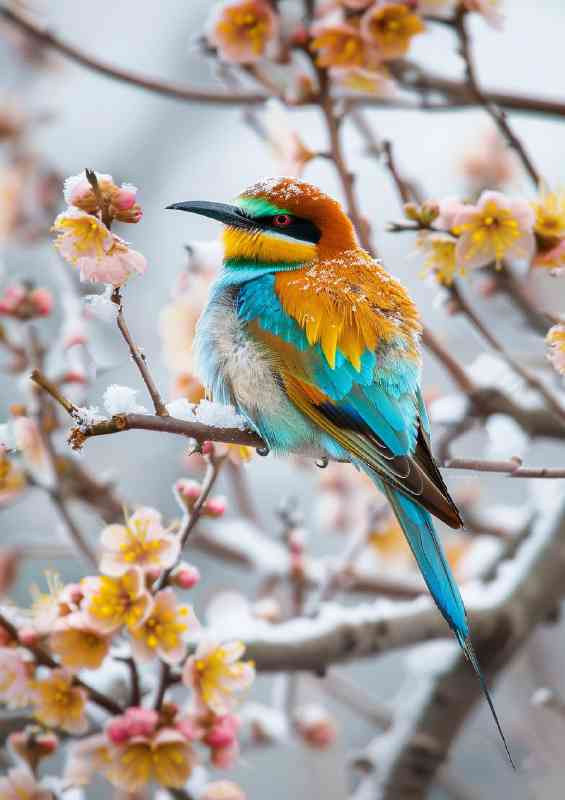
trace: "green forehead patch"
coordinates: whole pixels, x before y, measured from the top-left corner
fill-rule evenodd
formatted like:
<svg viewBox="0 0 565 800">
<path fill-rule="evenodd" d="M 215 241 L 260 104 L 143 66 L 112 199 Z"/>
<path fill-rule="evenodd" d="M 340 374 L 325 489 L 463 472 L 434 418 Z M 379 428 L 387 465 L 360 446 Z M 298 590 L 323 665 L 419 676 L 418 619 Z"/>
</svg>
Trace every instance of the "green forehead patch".
<svg viewBox="0 0 565 800">
<path fill-rule="evenodd" d="M 270 216 L 283 213 L 290 213 L 286 209 L 277 207 L 265 198 L 261 197 L 254 197 L 238 196 L 235 201 L 237 205 L 238 205 L 252 217 Z"/>
</svg>

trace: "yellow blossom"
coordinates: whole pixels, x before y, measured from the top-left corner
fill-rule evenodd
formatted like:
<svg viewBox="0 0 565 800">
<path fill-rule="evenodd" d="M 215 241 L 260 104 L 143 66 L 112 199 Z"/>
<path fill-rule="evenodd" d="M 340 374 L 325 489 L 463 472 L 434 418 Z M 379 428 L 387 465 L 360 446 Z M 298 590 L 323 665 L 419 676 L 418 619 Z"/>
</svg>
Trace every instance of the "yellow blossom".
<svg viewBox="0 0 565 800">
<path fill-rule="evenodd" d="M 219 645 L 214 642 L 201 641 L 195 655 L 188 660 L 183 671 L 183 682 L 195 690 L 197 698 L 205 707 L 210 709 L 216 714 L 222 716 L 233 710 L 236 702 L 235 694 L 248 688 L 254 680 L 255 670 L 253 662 L 240 660 L 245 650 L 243 643 L 235 641 Z"/>
<path fill-rule="evenodd" d="M 26 480 L 22 471 L 16 467 L 0 445 L 0 507 L 10 502 L 18 496 L 24 489 L 26 485 Z"/>
<path fill-rule="evenodd" d="M 145 787 L 152 781 L 162 786 L 173 788 L 182 788 L 192 773 L 194 758 L 192 747 L 181 734 L 172 729 L 161 729 L 153 739 L 135 739 L 119 749 L 106 773 L 109 780 L 116 786 L 128 792 L 134 792 Z"/>
<path fill-rule="evenodd" d="M 58 655 L 63 666 L 71 670 L 86 669 L 98 669 L 109 652 L 110 642 L 108 637 L 90 627 L 84 615 L 80 613 L 75 613 L 62 618 L 57 624 L 56 629 L 49 635 L 49 645 L 51 650 Z"/>
<path fill-rule="evenodd" d="M 565 324 L 555 324 L 549 331 L 546 337 L 546 344 L 548 348 L 548 357 L 554 367 L 560 374 L 565 375 Z"/>
<path fill-rule="evenodd" d="M 431 234 L 425 233 L 420 236 L 416 245 L 424 252 L 425 256 L 424 264 L 425 270 L 424 274 L 432 274 L 437 283 L 444 286 L 450 286 L 458 273 L 463 276 L 467 273 L 464 265 L 458 265 L 456 258 L 456 239 L 446 234 L 438 233 Z"/>
<path fill-rule="evenodd" d="M 135 654 L 140 660 L 145 661 L 158 657 L 170 663 L 177 663 L 183 658 L 185 650 L 184 637 L 190 627 L 197 628 L 197 623 L 192 609 L 186 605 L 177 605 L 175 594 L 172 589 L 165 589 L 155 594 L 154 603 L 149 614 L 142 624 L 131 631 L 133 639 L 132 644 Z"/>
<path fill-rule="evenodd" d="M 312 41 L 310 47 L 317 54 L 316 63 L 322 67 L 334 67 L 347 68 L 368 66 L 368 57 L 367 46 L 358 29 L 352 25 L 346 24 L 322 27 Z"/>
<path fill-rule="evenodd" d="M 46 678 L 33 681 L 32 686 L 34 693 L 33 700 L 35 717 L 39 722 L 48 727 L 56 727 L 74 734 L 84 733 L 88 726 L 85 714 L 86 698 L 86 693 L 84 689 L 73 685 L 73 680 L 71 675 L 63 669 L 53 669 Z"/>
<path fill-rule="evenodd" d="M 501 192 L 487 191 L 482 193 L 476 206 L 464 206 L 455 217 L 452 233 L 459 237 L 456 247 L 456 256 L 458 264 L 470 269 L 484 266 L 494 261 L 498 266 L 504 258 L 530 260 L 534 251 L 535 243 L 533 234 L 534 212 L 525 200 L 507 198 Z"/>
<path fill-rule="evenodd" d="M 565 236 L 565 192 L 544 192 L 537 201 L 532 204 L 535 212 L 535 220 L 534 229 L 536 233 L 550 246 Z"/>
<path fill-rule="evenodd" d="M 149 508 L 141 508 L 128 518 L 125 525 L 114 524 L 106 527 L 101 533 L 101 542 L 103 550 L 100 565 L 101 572 L 110 576 L 121 576 L 133 567 L 139 567 L 144 571 L 168 568 L 174 564 L 178 556 L 180 545 L 178 538 L 163 528 L 160 515 L 156 510 Z"/>
<path fill-rule="evenodd" d="M 376 45 L 380 57 L 384 59 L 398 58 L 406 54 L 409 48 L 412 38 L 425 30 L 425 26 L 421 18 L 410 10 L 405 3 L 385 3 L 370 8 L 365 14 L 362 20 L 361 29 L 367 40 Z"/>
<path fill-rule="evenodd" d="M 221 58 L 232 63 L 254 63 L 264 55 L 269 44 L 276 36 L 278 32 L 278 18 L 266 0 L 233 0 L 226 4 L 218 6 L 214 11 L 208 27 L 209 31 L 208 36 L 210 43 L 218 49 Z"/>
<path fill-rule="evenodd" d="M 81 584 L 85 597 L 83 608 L 85 615 L 94 627 L 103 632 L 111 632 L 123 625 L 131 629 L 140 625 L 148 613 L 151 603 L 151 598 L 145 587 L 142 570 L 134 568 L 117 577 L 104 576 L 85 578 Z"/>
<path fill-rule="evenodd" d="M 52 230 L 59 233 L 55 245 L 64 259 L 75 264 L 79 258 L 89 256 L 101 257 L 108 253 L 114 243 L 112 235 L 108 229 L 96 216 L 87 213 L 75 207 L 69 207 L 66 211 L 58 216 L 55 221 Z"/>
</svg>

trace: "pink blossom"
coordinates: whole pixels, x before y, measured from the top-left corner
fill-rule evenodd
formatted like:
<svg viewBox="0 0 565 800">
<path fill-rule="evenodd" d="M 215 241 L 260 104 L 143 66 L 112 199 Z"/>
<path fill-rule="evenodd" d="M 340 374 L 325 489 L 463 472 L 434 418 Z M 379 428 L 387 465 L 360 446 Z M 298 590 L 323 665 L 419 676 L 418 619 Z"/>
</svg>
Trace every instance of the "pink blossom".
<svg viewBox="0 0 565 800">
<path fill-rule="evenodd" d="M 32 670 L 32 665 L 24 656 L 24 652 L 18 648 L 6 647 L 0 647 L 0 701 L 12 709 L 24 707 L 29 704 L 32 691 L 30 684 L 30 677 Z"/>
<path fill-rule="evenodd" d="M 496 128 L 492 127 L 482 133 L 474 146 L 470 147 L 462 156 L 460 170 L 463 174 L 471 190 L 477 193 L 487 188 L 498 188 L 510 182 L 516 172 L 515 161 L 513 154 L 508 147 Z"/>
<path fill-rule="evenodd" d="M 100 772 L 107 768 L 110 761 L 110 750 L 107 737 L 102 733 L 82 739 L 72 744 L 68 751 L 68 757 L 63 778 L 65 785 L 74 786 L 85 786 L 90 783 L 95 773 Z"/>
<path fill-rule="evenodd" d="M 156 592 L 150 612 L 141 625 L 131 630 L 132 651 L 139 660 L 145 662 L 157 657 L 171 664 L 178 664 L 184 657 L 186 648 L 185 641 L 186 635 L 190 630 L 198 630 L 198 623 L 191 606 L 177 604 L 176 596 L 173 590 L 169 588 Z"/>
<path fill-rule="evenodd" d="M 103 257 L 113 248 L 114 238 L 106 226 L 95 216 L 75 207 L 71 206 L 64 212 L 58 215 L 53 226 L 53 230 L 59 233 L 55 245 L 62 257 L 67 261 L 76 265 L 81 258 Z"/>
<path fill-rule="evenodd" d="M 245 648 L 241 642 L 233 641 L 221 645 L 212 640 L 203 640 L 199 642 L 195 655 L 188 659 L 183 670 L 183 680 L 186 685 L 193 688 L 195 692 L 195 699 L 202 707 L 211 709 L 216 715 L 223 716 L 230 713 L 237 703 L 237 694 L 249 688 L 255 677 L 254 662 L 241 660 Z"/>
<path fill-rule="evenodd" d="M 1 800 L 52 800 L 53 797 L 52 792 L 38 783 L 32 774 L 27 768 L 22 767 L 18 767 L 10 770 L 4 777 L 0 777 L 0 796 Z"/>
<path fill-rule="evenodd" d="M 28 417 L 20 416 L 15 419 L 13 424 L 17 449 L 21 451 L 25 467 L 37 482 L 43 485 L 49 485 L 53 482 L 54 476 L 53 468 L 41 433 L 35 420 Z"/>
<path fill-rule="evenodd" d="M 225 514 L 227 507 L 227 501 L 225 497 L 216 497 L 208 500 L 205 504 L 202 510 L 204 515 L 214 518 L 219 518 Z"/>
<path fill-rule="evenodd" d="M 4 294 L 0 299 L 0 315 L 10 316 L 18 319 L 27 320 L 36 317 L 44 317 L 49 315 L 52 311 L 54 302 L 53 297 L 50 291 L 44 288 L 30 289 L 20 284 L 15 284 L 6 288 Z"/>
<path fill-rule="evenodd" d="M 221 58 L 229 63 L 247 64 L 256 62 L 263 58 L 279 33 L 279 25 L 278 18 L 266 0 L 230 0 L 214 8 L 208 22 L 208 42 L 217 49 Z"/>
<path fill-rule="evenodd" d="M 87 256 L 80 258 L 77 262 L 80 272 L 80 280 L 108 284 L 118 287 L 124 285 L 131 276 L 135 274 L 143 275 L 147 268 L 147 261 L 142 254 L 132 249 L 122 240 L 115 236 L 111 250 L 100 256 Z"/>
<path fill-rule="evenodd" d="M 160 570 L 173 566 L 179 554 L 180 544 L 178 537 L 163 528 L 161 514 L 153 508 L 140 508 L 128 518 L 125 525 L 115 524 L 107 526 L 101 533 L 102 556 L 100 563 L 100 571 L 109 576 L 119 576 L 136 566 L 145 571 L 156 569 Z"/>
<path fill-rule="evenodd" d="M 459 237 L 456 247 L 456 257 L 458 265 L 471 269 L 481 267 L 493 262 L 499 265 L 503 259 L 530 261 L 535 251 L 535 240 L 533 230 L 535 215 L 531 205 L 525 200 L 508 198 L 499 192 L 485 191 L 481 195 L 476 206 L 468 205 L 456 216 L 452 232 Z"/>
<path fill-rule="evenodd" d="M 565 324 L 555 324 L 549 331 L 546 337 L 547 353 L 548 358 L 558 373 L 565 376 Z"/>
</svg>

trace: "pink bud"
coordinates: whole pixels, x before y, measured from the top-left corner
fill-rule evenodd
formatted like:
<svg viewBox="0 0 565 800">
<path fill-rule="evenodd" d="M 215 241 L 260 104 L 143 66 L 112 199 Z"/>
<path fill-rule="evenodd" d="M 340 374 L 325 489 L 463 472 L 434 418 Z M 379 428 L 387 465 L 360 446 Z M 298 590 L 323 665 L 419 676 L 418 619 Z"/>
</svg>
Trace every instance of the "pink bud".
<svg viewBox="0 0 565 800">
<path fill-rule="evenodd" d="M 127 723 L 130 737 L 139 736 L 148 737 L 152 735 L 159 721 L 159 715 L 155 710 L 138 707 L 132 707 L 127 709 L 125 716 Z"/>
<path fill-rule="evenodd" d="M 51 292 L 46 289 L 39 288 L 31 291 L 29 295 L 29 300 L 38 316 L 49 316 L 53 310 L 54 302 Z"/>
<path fill-rule="evenodd" d="M 316 749 L 326 749 L 333 745 L 337 737 L 337 732 L 335 724 L 330 716 L 323 708 L 314 705 L 310 705 L 299 709 L 296 713 L 296 728 L 306 744 Z"/>
<path fill-rule="evenodd" d="M 222 749 L 233 746 L 236 741 L 237 730 L 239 723 L 233 715 L 228 715 L 219 718 L 204 738 L 204 742 L 212 749 Z"/>
<path fill-rule="evenodd" d="M 62 377 L 62 382 L 66 384 L 72 384 L 85 385 L 87 382 L 87 378 L 86 374 L 82 371 L 74 369 L 76 370 L 67 370 Z"/>
<path fill-rule="evenodd" d="M 203 455 L 209 456 L 213 455 L 214 451 L 214 443 L 210 441 L 206 441 L 202 443 L 201 447 L 201 451 Z"/>
<path fill-rule="evenodd" d="M 231 769 L 234 765 L 239 754 L 239 748 L 236 743 L 233 746 L 224 748 L 216 749 L 211 753 L 211 761 L 214 766 L 220 769 Z"/>
<path fill-rule="evenodd" d="M 186 590 L 192 589 L 200 580 L 200 574 L 198 569 L 194 566 L 187 563 L 182 563 L 178 568 L 173 577 L 174 584 L 179 588 Z"/>
<path fill-rule="evenodd" d="M 40 637 L 38 633 L 32 627 L 24 628 L 19 631 L 18 636 L 19 640 L 21 644 L 28 647 L 32 647 L 39 643 Z"/>
<path fill-rule="evenodd" d="M 126 187 L 120 187 L 113 197 L 112 200 L 114 206 L 121 210 L 129 210 L 135 205 L 137 190 L 132 187 L 124 186 Z"/>
<path fill-rule="evenodd" d="M 118 745 L 122 744 L 127 741 L 130 737 L 129 727 L 127 719 L 124 716 L 113 719 L 106 727 L 106 735 L 113 744 Z"/>
<path fill-rule="evenodd" d="M 203 509 L 203 513 L 208 516 L 215 518 L 219 518 L 225 514 L 227 506 L 227 500 L 223 497 L 217 497 L 211 499 L 206 502 Z"/>
<path fill-rule="evenodd" d="M 175 483 L 175 488 L 180 495 L 186 500 L 193 503 L 199 498 L 202 490 L 201 484 L 195 480 L 185 479 L 180 479 Z"/>
</svg>

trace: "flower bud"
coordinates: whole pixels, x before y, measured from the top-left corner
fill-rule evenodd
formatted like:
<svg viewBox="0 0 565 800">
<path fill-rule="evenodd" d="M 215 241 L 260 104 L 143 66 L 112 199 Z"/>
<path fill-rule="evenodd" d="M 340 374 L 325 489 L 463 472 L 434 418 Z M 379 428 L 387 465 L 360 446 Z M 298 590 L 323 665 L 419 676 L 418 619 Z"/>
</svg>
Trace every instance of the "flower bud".
<svg viewBox="0 0 565 800">
<path fill-rule="evenodd" d="M 438 217 L 440 212 L 439 204 L 434 201 L 425 201 L 420 208 L 420 220 L 423 226 L 430 226 Z"/>
<path fill-rule="evenodd" d="M 215 518 L 219 518 L 225 514 L 227 506 L 226 498 L 218 496 L 220 497 L 213 498 L 209 500 L 204 504 L 203 511 L 203 515 Z"/>
<path fill-rule="evenodd" d="M 314 705 L 307 705 L 297 710 L 295 718 L 296 729 L 306 744 L 311 747 L 317 749 L 326 749 L 333 745 L 337 736 L 337 730 L 334 722 L 327 712 L 323 707 Z"/>
<path fill-rule="evenodd" d="M 30 768 L 35 773 L 42 759 L 49 757 L 58 749 L 59 740 L 53 731 L 46 732 L 37 726 L 33 725 L 29 725 L 21 731 L 14 732 L 8 737 L 8 741 L 11 748 Z"/>
<path fill-rule="evenodd" d="M 202 455 L 207 456 L 213 456 L 215 449 L 214 443 L 210 441 L 204 441 L 201 446 L 201 451 Z"/>
<path fill-rule="evenodd" d="M 413 221 L 418 222 L 420 221 L 420 210 L 417 204 L 409 202 L 404 204 L 403 208 L 404 214 L 406 218 Z"/>
<path fill-rule="evenodd" d="M 236 743 L 234 746 L 216 749 L 211 754 L 211 762 L 217 769 L 231 769 L 234 765 L 239 754 L 239 749 Z"/>
<path fill-rule="evenodd" d="M 19 642 L 26 647 L 32 647 L 38 644 L 40 640 L 40 636 L 37 631 L 30 627 L 24 627 L 19 630 L 18 635 Z"/>
<path fill-rule="evenodd" d="M 237 721 L 233 715 L 226 715 L 223 717 L 219 718 L 205 736 L 204 739 L 205 744 L 214 750 L 227 748 L 233 746 L 236 742 L 237 729 L 238 725 Z"/>
<path fill-rule="evenodd" d="M 188 479 L 181 479 L 175 482 L 174 488 L 178 498 L 183 506 L 184 506 L 191 511 L 202 492 L 202 487 L 200 483 L 194 480 Z"/>
<path fill-rule="evenodd" d="M 200 574 L 198 569 L 193 565 L 183 562 L 178 567 L 172 577 L 172 581 L 174 585 L 181 589 L 188 590 L 192 589 L 200 580 Z"/>
</svg>

